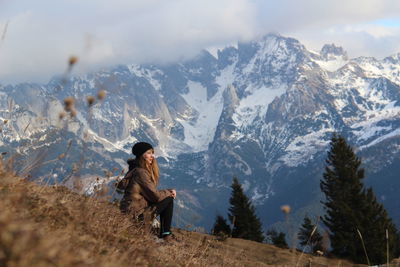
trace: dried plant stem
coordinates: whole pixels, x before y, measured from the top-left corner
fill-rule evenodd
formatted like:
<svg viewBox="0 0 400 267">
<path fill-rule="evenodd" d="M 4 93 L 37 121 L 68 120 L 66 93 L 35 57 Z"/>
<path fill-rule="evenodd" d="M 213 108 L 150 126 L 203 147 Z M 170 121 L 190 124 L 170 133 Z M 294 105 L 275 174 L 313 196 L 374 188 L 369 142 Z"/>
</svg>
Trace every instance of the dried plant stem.
<svg viewBox="0 0 400 267">
<path fill-rule="evenodd" d="M 46 156 L 47 156 L 47 151 L 40 151 L 35 157 L 30 160 L 29 161 L 25 167 L 20 171 L 19 175 L 23 177 L 27 176 L 31 171 L 39 167 L 40 166 L 42 166 Z"/>
<path fill-rule="evenodd" d="M 195 249 L 196 251 L 199 247 L 200 249 L 201 243 L 201 239 L 200 239 L 197 246 L 195 246 L 188 260 L 186 264 L 186 266 L 190 266 L 192 265 L 192 261 L 191 263 L 193 256 L 194 258 L 195 253 Z"/>
<path fill-rule="evenodd" d="M 9 21 L 7 21 L 5 25 L 2 33 L 1 39 L 2 43 L 4 41 L 6 36 L 9 23 Z"/>
<path fill-rule="evenodd" d="M 201 254 L 200 252 L 200 257 L 205 256 L 206 256 L 206 253 L 209 248 L 209 243 L 207 243 L 205 248 L 203 250 Z"/>
<path fill-rule="evenodd" d="M 286 213 L 284 210 L 283 210 L 285 214 L 285 219 L 288 231 L 288 235 L 293 237 L 288 242 L 289 250 L 292 254 L 292 257 L 291 262 L 293 265 L 296 261 L 295 245 L 297 233 L 295 231 L 293 227 L 293 224 L 291 220 L 289 212 L 290 212 L 290 208 L 288 205 L 289 208 Z"/>
<path fill-rule="evenodd" d="M 313 235 L 315 232 L 317 228 L 317 225 L 315 225 L 311 233 L 310 232 L 310 236 L 308 238 L 306 245 L 304 246 L 302 251 L 297 261 L 296 266 L 296 267 L 299 266 L 300 261 L 304 253 L 306 248 L 309 244 Z"/>
<path fill-rule="evenodd" d="M 110 200 L 113 201 L 114 200 L 115 192 L 116 194 L 116 189 L 117 189 L 115 185 L 113 186 L 113 190 L 110 196 Z"/>
<path fill-rule="evenodd" d="M 27 130 L 31 123 L 30 121 L 24 129 L 23 133 L 25 134 L 26 130 Z"/>
<path fill-rule="evenodd" d="M 388 267 L 390 266 L 389 263 L 389 236 L 388 229 L 386 229 L 386 242 L 387 252 L 386 250 L 387 254 L 387 265 Z"/>
<path fill-rule="evenodd" d="M 369 266 L 371 265 L 369 260 L 367 252 L 365 246 L 363 239 L 363 238 L 360 231 L 359 230 L 358 228 L 357 230 L 358 234 L 361 240 L 364 251 L 367 261 L 367 262 Z"/>
<path fill-rule="evenodd" d="M 39 195 L 42 194 L 49 184 L 50 181 L 52 177 L 51 176 L 46 180 L 48 181 L 44 182 L 46 179 L 45 177 L 42 181 L 45 183 L 43 185 L 42 183 L 42 188 L 39 189 L 38 193 Z"/>
</svg>

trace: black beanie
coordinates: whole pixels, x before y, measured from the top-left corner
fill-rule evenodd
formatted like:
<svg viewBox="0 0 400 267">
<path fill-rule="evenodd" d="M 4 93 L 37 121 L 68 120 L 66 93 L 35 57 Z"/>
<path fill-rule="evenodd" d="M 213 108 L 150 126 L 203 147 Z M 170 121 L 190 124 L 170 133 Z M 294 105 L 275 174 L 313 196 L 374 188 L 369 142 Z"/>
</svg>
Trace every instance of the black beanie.
<svg viewBox="0 0 400 267">
<path fill-rule="evenodd" d="M 141 156 L 143 154 L 148 150 L 153 148 L 151 144 L 144 142 L 137 142 L 132 148 L 132 152 L 137 158 Z"/>
</svg>

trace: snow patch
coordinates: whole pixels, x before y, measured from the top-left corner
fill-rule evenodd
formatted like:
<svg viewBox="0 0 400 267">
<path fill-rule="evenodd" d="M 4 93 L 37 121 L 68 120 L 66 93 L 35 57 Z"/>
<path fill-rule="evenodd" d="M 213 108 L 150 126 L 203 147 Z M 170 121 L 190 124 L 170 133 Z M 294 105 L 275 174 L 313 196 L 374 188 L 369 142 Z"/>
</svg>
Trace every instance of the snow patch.
<svg viewBox="0 0 400 267">
<path fill-rule="evenodd" d="M 358 131 L 353 131 L 354 134 L 358 137 L 358 141 L 368 140 L 370 138 L 380 133 L 385 131 L 386 132 L 392 130 L 392 127 L 390 126 L 386 127 L 382 127 L 374 125 L 368 125 L 368 127 L 363 127 L 362 130 Z"/>
<path fill-rule="evenodd" d="M 138 141 L 135 137 L 131 136 L 129 136 L 126 138 L 122 140 L 116 142 L 112 142 L 106 139 L 101 137 L 91 129 L 88 129 L 88 137 L 93 139 L 92 140 L 102 144 L 103 145 L 105 150 L 112 152 L 123 151 L 129 154 L 131 153 L 130 149 L 123 148 L 128 144 L 132 144 Z"/>
<path fill-rule="evenodd" d="M 353 60 L 364 70 L 364 71 L 367 77 L 372 78 L 378 78 L 382 77 L 386 78 L 396 84 L 400 85 L 400 65 L 398 64 L 394 64 L 390 62 L 384 60 L 382 61 L 375 60 L 374 58 L 368 58 L 362 57 L 364 58 L 358 58 Z"/>
<path fill-rule="evenodd" d="M 251 197 L 252 203 L 257 204 L 262 204 L 269 196 L 269 194 L 265 194 L 259 193 L 258 188 L 254 188 L 253 192 L 252 190 L 252 195 Z"/>
<path fill-rule="evenodd" d="M 219 76 L 217 77 L 216 78 L 216 83 L 218 84 L 220 88 L 227 88 L 229 84 L 230 85 L 233 84 L 233 83 L 235 79 L 234 71 L 236 63 L 235 61 L 234 63 L 228 66 L 221 71 Z"/>
<path fill-rule="evenodd" d="M 239 105 L 235 113 L 232 117 L 237 127 L 246 127 L 251 125 L 257 117 L 264 117 L 267 111 L 269 105 L 275 98 L 280 96 L 285 93 L 287 87 L 283 85 L 277 88 L 272 88 L 264 87 L 256 88 L 250 87 L 246 88 L 245 92 L 250 94 L 248 96 L 241 100 Z"/>
<path fill-rule="evenodd" d="M 136 76 L 139 77 L 145 78 L 153 87 L 154 88 L 159 91 L 161 90 L 161 83 L 155 78 L 153 78 L 157 75 L 163 75 L 163 72 L 160 70 L 153 70 L 146 68 L 143 67 L 139 65 L 129 65 L 127 66 L 130 72 Z"/>
<path fill-rule="evenodd" d="M 324 128 L 319 131 L 310 133 L 304 136 L 298 136 L 287 146 L 286 150 L 286 154 L 280 158 L 287 166 L 292 167 L 296 167 L 302 164 L 307 162 L 312 159 L 316 153 L 323 151 L 325 147 L 329 144 L 329 140 L 325 141 L 324 138 L 327 134 L 332 132 L 332 129 Z"/>
<path fill-rule="evenodd" d="M 360 146 L 359 149 L 362 150 L 369 147 L 373 146 L 385 140 L 386 139 L 397 136 L 400 136 L 400 129 L 397 129 L 385 135 L 381 136 L 368 144 L 363 146 Z"/>
<path fill-rule="evenodd" d="M 315 64 L 316 63 L 323 69 L 330 72 L 334 72 L 336 71 L 345 65 L 350 61 L 346 60 L 345 60 L 341 57 L 336 57 L 336 59 L 334 60 L 325 61 L 323 60 L 314 60 Z"/>
<path fill-rule="evenodd" d="M 181 119 L 176 119 L 182 124 L 184 128 L 185 143 L 192 147 L 193 152 L 197 152 L 207 150 L 209 143 L 213 140 L 215 132 L 223 107 L 223 96 L 222 98 L 223 88 L 220 88 L 216 94 L 209 100 L 207 100 L 207 89 L 201 83 L 190 81 L 188 81 L 187 86 L 189 90 L 187 94 L 181 95 L 189 106 L 198 112 L 198 115 L 195 121 L 188 121 Z"/>
</svg>

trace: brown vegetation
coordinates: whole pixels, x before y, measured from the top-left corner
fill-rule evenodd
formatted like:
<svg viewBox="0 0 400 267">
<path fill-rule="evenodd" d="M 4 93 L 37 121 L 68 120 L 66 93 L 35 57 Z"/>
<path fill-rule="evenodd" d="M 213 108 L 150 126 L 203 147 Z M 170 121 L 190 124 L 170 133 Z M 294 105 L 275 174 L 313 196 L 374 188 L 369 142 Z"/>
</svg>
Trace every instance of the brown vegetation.
<svg viewBox="0 0 400 267">
<path fill-rule="evenodd" d="M 240 239 L 228 238 L 223 241 L 219 241 L 213 236 L 205 234 L 175 229 L 175 233 L 180 242 L 168 243 L 161 243 L 139 223 L 133 223 L 128 216 L 120 214 L 117 206 L 100 197 L 89 197 L 78 194 L 63 186 L 41 186 L 6 173 L 0 163 L 0 266 L 163 266 L 295 266 L 299 258 L 300 252 L 284 249 L 280 249 L 270 245 Z M 355 266 L 345 261 L 304 255 L 297 266 Z"/>
</svg>

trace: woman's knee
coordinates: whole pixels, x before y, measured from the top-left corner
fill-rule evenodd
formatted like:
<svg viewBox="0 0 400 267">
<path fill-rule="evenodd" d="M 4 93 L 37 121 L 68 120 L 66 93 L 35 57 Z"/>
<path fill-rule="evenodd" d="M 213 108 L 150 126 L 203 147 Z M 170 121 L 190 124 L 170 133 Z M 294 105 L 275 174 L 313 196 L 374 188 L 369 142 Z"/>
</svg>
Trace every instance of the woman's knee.
<svg viewBox="0 0 400 267">
<path fill-rule="evenodd" d="M 173 197 L 169 196 L 165 198 L 158 203 L 166 203 L 173 202 Z"/>
<path fill-rule="evenodd" d="M 172 197 L 167 197 L 165 200 L 167 205 L 169 206 L 173 206 L 174 202 L 174 198 Z"/>
</svg>

